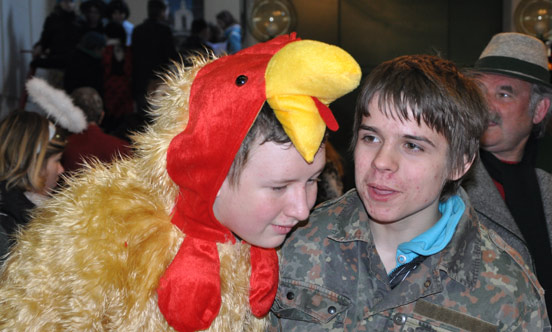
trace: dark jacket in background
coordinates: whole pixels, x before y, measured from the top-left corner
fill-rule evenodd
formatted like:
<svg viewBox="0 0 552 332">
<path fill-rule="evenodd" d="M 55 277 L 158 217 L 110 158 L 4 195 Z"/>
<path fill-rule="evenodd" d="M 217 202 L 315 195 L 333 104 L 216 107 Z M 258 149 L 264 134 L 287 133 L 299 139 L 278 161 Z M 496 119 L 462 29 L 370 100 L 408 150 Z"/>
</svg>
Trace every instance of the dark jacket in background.
<svg viewBox="0 0 552 332">
<path fill-rule="evenodd" d="M 482 224 L 498 233 L 507 243 L 520 253 L 525 262 L 531 267 L 533 267 L 533 261 L 527 248 L 526 242 L 503 199 L 496 187 L 491 177 L 480 160 L 473 167 L 472 179 L 464 185 L 479 219 Z M 546 219 L 549 230 L 550 241 L 552 242 L 552 175 L 539 169 L 536 169 Z"/>
<path fill-rule="evenodd" d="M 103 96 L 103 74 L 102 59 L 93 55 L 89 52 L 78 47 L 72 54 L 71 59 L 66 68 L 64 78 L 64 88 L 69 94 L 78 87 L 93 87 L 99 94 Z"/>
<path fill-rule="evenodd" d="M 33 61 L 33 65 L 46 68 L 64 68 L 72 52 L 75 48 L 81 37 L 82 30 L 78 24 L 75 12 L 67 12 L 56 6 L 53 12 L 46 18 L 41 35 L 40 40 L 36 43 L 41 46 L 44 52 L 49 51 L 47 58 L 40 58 Z"/>
<path fill-rule="evenodd" d="M 140 98 L 146 93 L 149 81 L 155 77 L 155 73 L 159 71 L 169 64 L 171 59 L 177 60 L 178 58 L 174 43 L 172 31 L 169 26 L 160 21 L 151 19 L 147 19 L 141 24 L 137 26 L 133 29 L 131 48 L 133 56 L 133 74 L 132 78 L 133 86 L 133 93 L 135 98 Z"/>
<path fill-rule="evenodd" d="M 25 197 L 24 191 L 18 188 L 12 188 L 9 190 L 6 189 L 6 182 L 0 182 L 0 242 L 0 261 L 2 256 L 7 253 L 7 249 L 13 244 L 13 237 L 18 228 L 26 225 L 30 220 L 29 211 L 35 207 L 35 205 Z"/>
</svg>

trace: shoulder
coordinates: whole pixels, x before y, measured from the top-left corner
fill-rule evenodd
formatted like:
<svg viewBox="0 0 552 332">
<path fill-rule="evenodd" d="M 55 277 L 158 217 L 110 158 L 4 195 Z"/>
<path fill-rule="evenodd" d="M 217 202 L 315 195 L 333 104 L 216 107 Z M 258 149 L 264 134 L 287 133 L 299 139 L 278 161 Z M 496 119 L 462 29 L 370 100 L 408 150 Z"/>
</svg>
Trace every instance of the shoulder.
<svg viewBox="0 0 552 332">
<path fill-rule="evenodd" d="M 4 255 L 8 254 L 9 248 L 9 237 L 6 230 L 3 227 L 1 222 L 0 225 L 0 266 L 1 266 L 4 259 Z M 0 214 L 0 220 L 2 220 L 7 215 L 3 215 L 1 211 Z"/>
<path fill-rule="evenodd" d="M 2 219 L 5 227 L 9 234 L 13 232 L 14 228 L 18 225 L 23 225 L 27 223 L 30 218 L 27 212 L 36 206 L 25 196 L 24 191 L 16 187 L 6 190 L 2 186 L 0 205 L 1 213 L 5 215 Z"/>
<path fill-rule="evenodd" d="M 481 161 L 479 160 L 462 186 L 469 197 L 470 203 L 478 214 L 480 221 L 492 228 L 496 229 L 495 225 L 488 224 L 491 222 L 510 231 L 515 230 L 514 221 L 507 207 L 505 202 L 492 179 L 485 168 Z"/>
<path fill-rule="evenodd" d="M 480 275 L 480 289 L 487 293 L 496 293 L 497 297 L 501 296 L 504 300 L 518 308 L 525 308 L 530 311 L 535 310 L 542 305 L 543 301 L 544 291 L 538 282 L 536 277 L 525 262 L 520 254 L 514 249 L 501 237 L 494 231 L 480 224 L 479 229 L 481 236 L 481 257 L 482 261 Z M 487 287 L 497 288 L 492 291 Z"/>
<path fill-rule="evenodd" d="M 347 192 L 341 196 L 327 201 L 322 203 L 315 207 L 309 219 L 309 220 L 322 218 L 323 219 L 329 216 L 334 217 L 332 218 L 339 217 L 349 216 L 357 211 L 363 207 L 362 203 L 356 189 L 352 189 Z"/>
<path fill-rule="evenodd" d="M 535 169 L 539 183 L 542 184 L 548 185 L 548 189 L 551 189 L 552 191 L 552 174 L 547 172 L 547 171 L 537 168 L 538 169 Z"/>
<path fill-rule="evenodd" d="M 534 330 L 547 321 L 543 289 L 519 253 L 509 245 L 493 230 L 487 228 L 479 222 L 477 216 L 467 203 L 467 222 L 459 224 L 455 235 L 449 246 L 450 253 L 446 256 L 442 256 L 439 265 L 450 278 L 443 279 L 444 293 L 450 303 L 455 306 L 469 304 L 467 311 L 479 315 L 483 320 L 501 322 L 508 326 L 516 326 L 521 330 Z M 457 289 L 458 283 L 464 286 Z"/>
<path fill-rule="evenodd" d="M 237 24 L 234 25 L 228 28 L 228 33 L 234 36 L 239 36 L 241 33 L 241 26 Z"/>
<path fill-rule="evenodd" d="M 478 160 L 473 166 L 469 174 L 466 179 L 461 186 L 466 190 L 470 197 L 485 197 L 487 192 L 495 189 L 492 179 L 485 168 L 481 160 Z"/>
<path fill-rule="evenodd" d="M 124 20 L 122 24 L 125 29 L 133 29 L 134 27 L 134 25 L 130 22 L 128 20 Z"/>
<path fill-rule="evenodd" d="M 281 275 L 291 277 L 295 276 L 300 279 L 308 279 L 318 274 L 325 265 L 324 260 L 343 255 L 341 244 L 359 240 L 366 241 L 369 237 L 368 218 L 356 190 L 353 189 L 340 197 L 321 204 L 313 212 L 306 225 L 297 229 L 286 241 L 279 252 L 280 257 Z"/>
<path fill-rule="evenodd" d="M 134 26 L 133 30 L 132 35 L 135 36 L 142 34 L 149 29 L 149 25 L 151 25 L 146 21 L 142 22 L 142 23 L 135 26 Z"/>
<path fill-rule="evenodd" d="M 544 209 L 546 218 L 549 224 L 552 223 L 552 174 L 545 171 L 541 169 L 536 169 L 537 178 L 539 185 L 541 193 L 541 197 L 543 204 Z M 548 232 L 552 234 L 552 230 Z"/>
<path fill-rule="evenodd" d="M 304 239 L 310 242 L 314 237 L 321 238 L 325 238 L 331 236 L 344 236 L 352 221 L 358 220 L 359 214 L 364 212 L 364 208 L 360 199 L 355 189 L 352 189 L 340 197 L 324 202 L 317 206 L 311 214 L 305 226 L 299 227 L 285 244 L 292 243 L 300 239 Z"/>
</svg>

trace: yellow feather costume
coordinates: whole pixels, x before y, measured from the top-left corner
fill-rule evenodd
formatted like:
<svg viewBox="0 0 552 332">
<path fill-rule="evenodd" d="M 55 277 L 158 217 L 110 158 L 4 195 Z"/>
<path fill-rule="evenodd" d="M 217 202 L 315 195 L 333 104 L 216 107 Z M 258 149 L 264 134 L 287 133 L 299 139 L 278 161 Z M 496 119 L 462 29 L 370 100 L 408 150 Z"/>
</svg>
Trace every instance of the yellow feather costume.
<svg viewBox="0 0 552 332">
<path fill-rule="evenodd" d="M 177 64 L 175 69 L 164 76 L 164 85 L 152 99 L 152 110 L 155 120 L 147 130 L 133 138 L 135 153 L 132 158 L 119 160 L 109 165 L 94 163 L 75 176 L 66 179 L 67 185 L 43 206 L 34 211 L 32 223 L 18 235 L 17 241 L 3 267 L 0 279 L 0 331 L 173 331 L 158 307 L 158 289 L 160 280 L 175 257 L 187 235 L 171 222 L 180 188 L 167 173 L 167 155 L 171 142 L 188 125 L 188 109 L 191 87 L 198 72 L 212 61 L 195 59 L 195 65 L 189 69 Z M 265 319 L 252 315 L 250 301 L 251 247 L 247 242 L 216 242 L 220 264 L 220 292 L 221 304 L 215 318 L 210 322 L 209 331 L 264 331 Z M 354 60 L 348 60 L 352 70 L 344 76 L 353 77 L 332 100 L 356 87 L 360 78 L 360 70 Z"/>
</svg>

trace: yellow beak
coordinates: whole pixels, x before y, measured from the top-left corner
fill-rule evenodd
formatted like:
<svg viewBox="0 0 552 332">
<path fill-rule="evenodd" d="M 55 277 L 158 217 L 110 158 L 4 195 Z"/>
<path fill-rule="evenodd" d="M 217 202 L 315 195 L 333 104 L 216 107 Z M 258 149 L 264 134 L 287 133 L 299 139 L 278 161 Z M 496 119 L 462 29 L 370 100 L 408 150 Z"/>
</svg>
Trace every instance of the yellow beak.
<svg viewBox="0 0 552 332">
<path fill-rule="evenodd" d="M 296 148 L 307 162 L 311 163 L 323 140 L 326 127 L 325 123 L 313 98 L 317 99 L 326 106 L 338 98 L 352 91 L 359 85 L 361 77 L 360 66 L 347 52 L 338 47 L 311 40 L 302 40 L 286 45 L 272 57 L 267 67 L 265 75 L 267 101 L 272 108 L 287 134 Z"/>
</svg>

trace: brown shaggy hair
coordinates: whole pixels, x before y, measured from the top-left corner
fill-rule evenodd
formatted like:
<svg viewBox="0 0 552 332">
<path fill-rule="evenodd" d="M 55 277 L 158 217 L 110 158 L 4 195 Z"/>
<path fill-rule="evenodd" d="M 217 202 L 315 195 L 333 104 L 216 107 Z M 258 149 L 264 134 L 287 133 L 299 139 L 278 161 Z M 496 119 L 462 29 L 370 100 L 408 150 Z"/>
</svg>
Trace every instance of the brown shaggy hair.
<svg viewBox="0 0 552 332">
<path fill-rule="evenodd" d="M 255 143 L 258 142 L 262 145 L 267 142 L 274 142 L 278 144 L 292 143 L 290 139 L 285 132 L 282 126 L 275 116 L 274 112 L 267 102 L 265 102 L 255 121 L 243 141 L 235 157 L 227 176 L 231 185 L 235 185 L 239 182 L 239 178 L 248 160 L 249 152 Z"/>
<path fill-rule="evenodd" d="M 40 175 L 41 170 L 45 167 L 47 161 L 51 156 L 63 151 L 65 143 L 56 136 L 50 138 L 49 125 L 49 121 L 37 113 L 20 110 L 15 110 L 0 122 L 0 181 L 6 181 L 6 185 L 7 189 L 15 187 L 19 188 L 25 191 L 41 192 L 44 186 L 44 180 Z"/>
<path fill-rule="evenodd" d="M 422 121 L 429 127 L 445 137 L 449 145 L 449 174 L 464 171 L 466 161 L 475 160 L 478 155 L 479 139 L 487 125 L 487 110 L 484 98 L 475 82 L 461 73 L 451 61 L 428 55 L 410 55 L 399 57 L 381 64 L 374 69 L 365 80 L 357 101 L 353 130 L 352 149 L 357 145 L 358 132 L 364 116 L 370 116 L 368 104 L 377 95 L 380 110 L 389 118 L 397 118 L 402 121 L 416 121 L 419 125 Z M 457 191 L 465 175 L 455 181 L 448 181 L 441 192 L 441 201 L 445 200 Z"/>
</svg>

